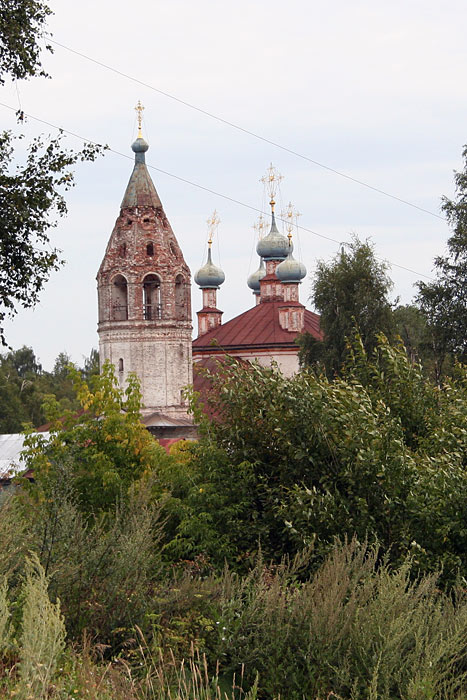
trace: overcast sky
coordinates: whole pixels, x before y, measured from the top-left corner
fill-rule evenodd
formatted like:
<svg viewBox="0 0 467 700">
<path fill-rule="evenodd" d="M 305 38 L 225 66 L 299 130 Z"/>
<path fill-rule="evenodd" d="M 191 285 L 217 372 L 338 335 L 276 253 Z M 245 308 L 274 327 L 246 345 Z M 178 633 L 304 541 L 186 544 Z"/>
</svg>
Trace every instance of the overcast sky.
<svg viewBox="0 0 467 700">
<path fill-rule="evenodd" d="M 432 274 L 433 257 L 444 252 L 449 230 L 442 220 L 364 187 L 181 104 L 155 90 L 160 90 L 319 162 L 439 215 L 441 195 L 453 196 L 453 170 L 462 168 L 461 148 L 467 141 L 466 41 L 467 3 L 463 0 L 346 1 L 278 0 L 199 0 L 141 1 L 133 5 L 119 0 L 53 0 L 50 27 L 54 40 L 151 86 L 144 86 L 55 45 L 55 55 L 43 57 L 51 80 L 40 79 L 2 87 L 0 101 L 131 157 L 130 146 L 136 135 L 135 105 L 139 98 L 145 106 L 143 132 L 150 145 L 146 163 L 258 209 L 264 202 L 260 180 L 271 160 L 284 177 L 281 188 L 285 205 L 290 199 L 301 213 L 300 225 L 337 241 L 348 241 L 352 233 L 371 238 L 380 257 L 393 263 L 394 296 L 409 304 L 418 278 Z M 77 186 L 68 194 L 69 214 L 51 233 L 52 242 L 62 250 L 66 265 L 52 276 L 35 311 L 22 311 L 6 328 L 11 346 L 31 345 L 45 368 L 50 370 L 59 351 L 67 351 L 78 364 L 97 344 L 96 276 L 132 167 L 132 161 L 110 151 L 95 163 L 77 167 Z M 206 220 L 215 208 L 222 219 L 214 256 L 227 275 L 217 301 L 227 321 L 255 303 L 245 279 L 258 266 L 254 252 L 254 211 L 169 176 L 150 171 L 192 274 L 202 265 L 206 242 Z M 309 275 L 301 287 L 301 301 L 309 306 L 310 281 L 317 259 L 329 260 L 338 250 L 337 243 L 301 230 L 299 245 Z M 16 129 L 12 112 L 1 107 L 2 127 Z M 30 119 L 25 129 L 27 136 L 51 129 Z M 201 307 L 201 292 L 192 284 L 193 312 Z M 68 145 L 78 148 L 81 142 L 70 136 Z M 414 269 L 417 275 L 397 268 L 395 264 Z"/>
</svg>

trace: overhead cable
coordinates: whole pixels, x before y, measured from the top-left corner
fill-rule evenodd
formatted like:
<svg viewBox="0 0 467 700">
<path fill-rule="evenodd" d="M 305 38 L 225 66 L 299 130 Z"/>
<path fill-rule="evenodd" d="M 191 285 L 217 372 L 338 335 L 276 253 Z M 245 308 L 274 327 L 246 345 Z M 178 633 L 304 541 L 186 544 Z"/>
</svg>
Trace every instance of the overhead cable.
<svg viewBox="0 0 467 700">
<path fill-rule="evenodd" d="M 209 193 L 260 214 L 269 216 L 269 213 L 263 210 L 205 186 L 150 164 L 146 163 L 147 168 Z M 86 143 L 97 146 L 102 146 L 102 145 L 90 139 L 40 118 L 25 112 L 21 112 L 24 116 L 78 139 Z M 336 239 L 303 226 L 297 224 L 297 228 L 311 234 L 342 246 L 342 242 Z M 378 259 L 386 261 L 392 266 L 406 271 L 433 281 L 432 277 L 396 263 L 390 261 L 376 255 Z M 129 155 L 107 146 L 108 151 L 126 159 L 133 161 L 133 157 Z M 17 109 L 0 101 L 0 106 L 4 107 L 16 113 Z M 285 222 L 283 218 L 276 216 L 276 219 Z"/>
<path fill-rule="evenodd" d="M 208 111 L 174 95 L 130 75 L 111 66 L 48 37 L 49 42 L 127 79 L 145 87 L 183 105 L 230 127 L 264 142 L 272 146 L 313 164 L 319 167 L 380 194 L 439 219 L 446 221 L 444 217 L 436 213 L 384 190 L 336 169 L 279 143 Z"/>
</svg>

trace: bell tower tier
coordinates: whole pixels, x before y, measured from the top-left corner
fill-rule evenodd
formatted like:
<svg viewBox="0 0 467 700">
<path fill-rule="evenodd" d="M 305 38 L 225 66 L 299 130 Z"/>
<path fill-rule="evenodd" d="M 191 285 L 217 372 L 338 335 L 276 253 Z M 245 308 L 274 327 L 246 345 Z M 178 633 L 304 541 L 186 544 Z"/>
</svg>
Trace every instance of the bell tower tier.
<svg viewBox="0 0 467 700">
<path fill-rule="evenodd" d="M 190 291 L 191 283 L 190 272 L 166 215 L 145 163 L 145 152 L 149 149 L 139 130 L 138 137 L 132 146 L 135 156 L 135 165 L 121 204 L 120 213 L 109 240 L 97 277 L 99 320 L 98 325 L 100 361 L 111 360 L 120 383 L 124 387 L 129 373 L 135 373 L 140 380 L 143 397 L 143 415 L 159 412 L 171 418 L 187 418 L 187 409 L 183 397 L 183 388 L 192 384 L 192 331 Z M 141 125 L 141 110 L 138 119 Z"/>
</svg>

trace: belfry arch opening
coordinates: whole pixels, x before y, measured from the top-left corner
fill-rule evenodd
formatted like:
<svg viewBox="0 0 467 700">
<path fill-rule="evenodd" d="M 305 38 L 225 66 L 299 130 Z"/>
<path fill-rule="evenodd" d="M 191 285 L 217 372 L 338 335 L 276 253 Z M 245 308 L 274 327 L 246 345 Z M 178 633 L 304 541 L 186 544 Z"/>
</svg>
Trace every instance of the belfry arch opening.
<svg viewBox="0 0 467 700">
<path fill-rule="evenodd" d="M 120 274 L 113 279 L 111 292 L 112 298 L 112 320 L 128 320 L 128 287 L 126 278 Z"/>
<path fill-rule="evenodd" d="M 154 274 L 148 274 L 143 281 L 143 310 L 144 320 L 157 320 L 162 318 L 162 304 L 161 281 L 158 275 Z"/>
<path fill-rule="evenodd" d="M 175 305 L 176 319 L 181 320 L 186 317 L 186 292 L 185 281 L 184 277 L 180 274 L 178 274 L 175 279 Z"/>
</svg>

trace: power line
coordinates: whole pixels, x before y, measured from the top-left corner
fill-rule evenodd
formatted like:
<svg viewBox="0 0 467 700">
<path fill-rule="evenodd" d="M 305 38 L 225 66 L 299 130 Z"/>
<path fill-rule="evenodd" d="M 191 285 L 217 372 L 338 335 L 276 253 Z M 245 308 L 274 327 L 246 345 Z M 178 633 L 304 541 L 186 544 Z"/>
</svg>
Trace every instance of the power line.
<svg viewBox="0 0 467 700">
<path fill-rule="evenodd" d="M 145 87 L 174 101 L 196 111 L 217 121 L 279 149 L 313 164 L 319 167 L 380 194 L 439 219 L 446 221 L 444 217 L 409 201 L 397 196 L 320 162 L 270 139 L 210 112 L 176 96 L 164 91 L 119 70 L 87 55 L 48 37 L 48 41 L 66 50 L 127 79 Z"/>
<path fill-rule="evenodd" d="M 263 210 L 212 189 L 150 164 L 146 163 L 146 166 L 150 169 L 211 194 L 260 214 L 269 215 Z M 94 141 L 57 125 L 28 113 L 22 112 L 24 116 L 85 142 L 97 146 L 101 145 Z M 313 235 L 340 245 L 343 243 L 336 239 L 303 226 L 297 224 L 297 228 Z M 393 262 L 387 261 L 392 266 L 425 278 L 429 280 L 433 280 L 433 278 L 427 275 Z M 133 157 L 129 155 L 107 146 L 107 150 L 123 158 L 133 161 Z M 0 102 L 0 106 L 4 107 L 16 113 L 18 111 L 13 107 L 4 103 Z M 278 216 L 277 219 L 283 222 L 286 221 Z M 380 260 L 387 260 L 379 256 L 375 256 Z"/>
</svg>

